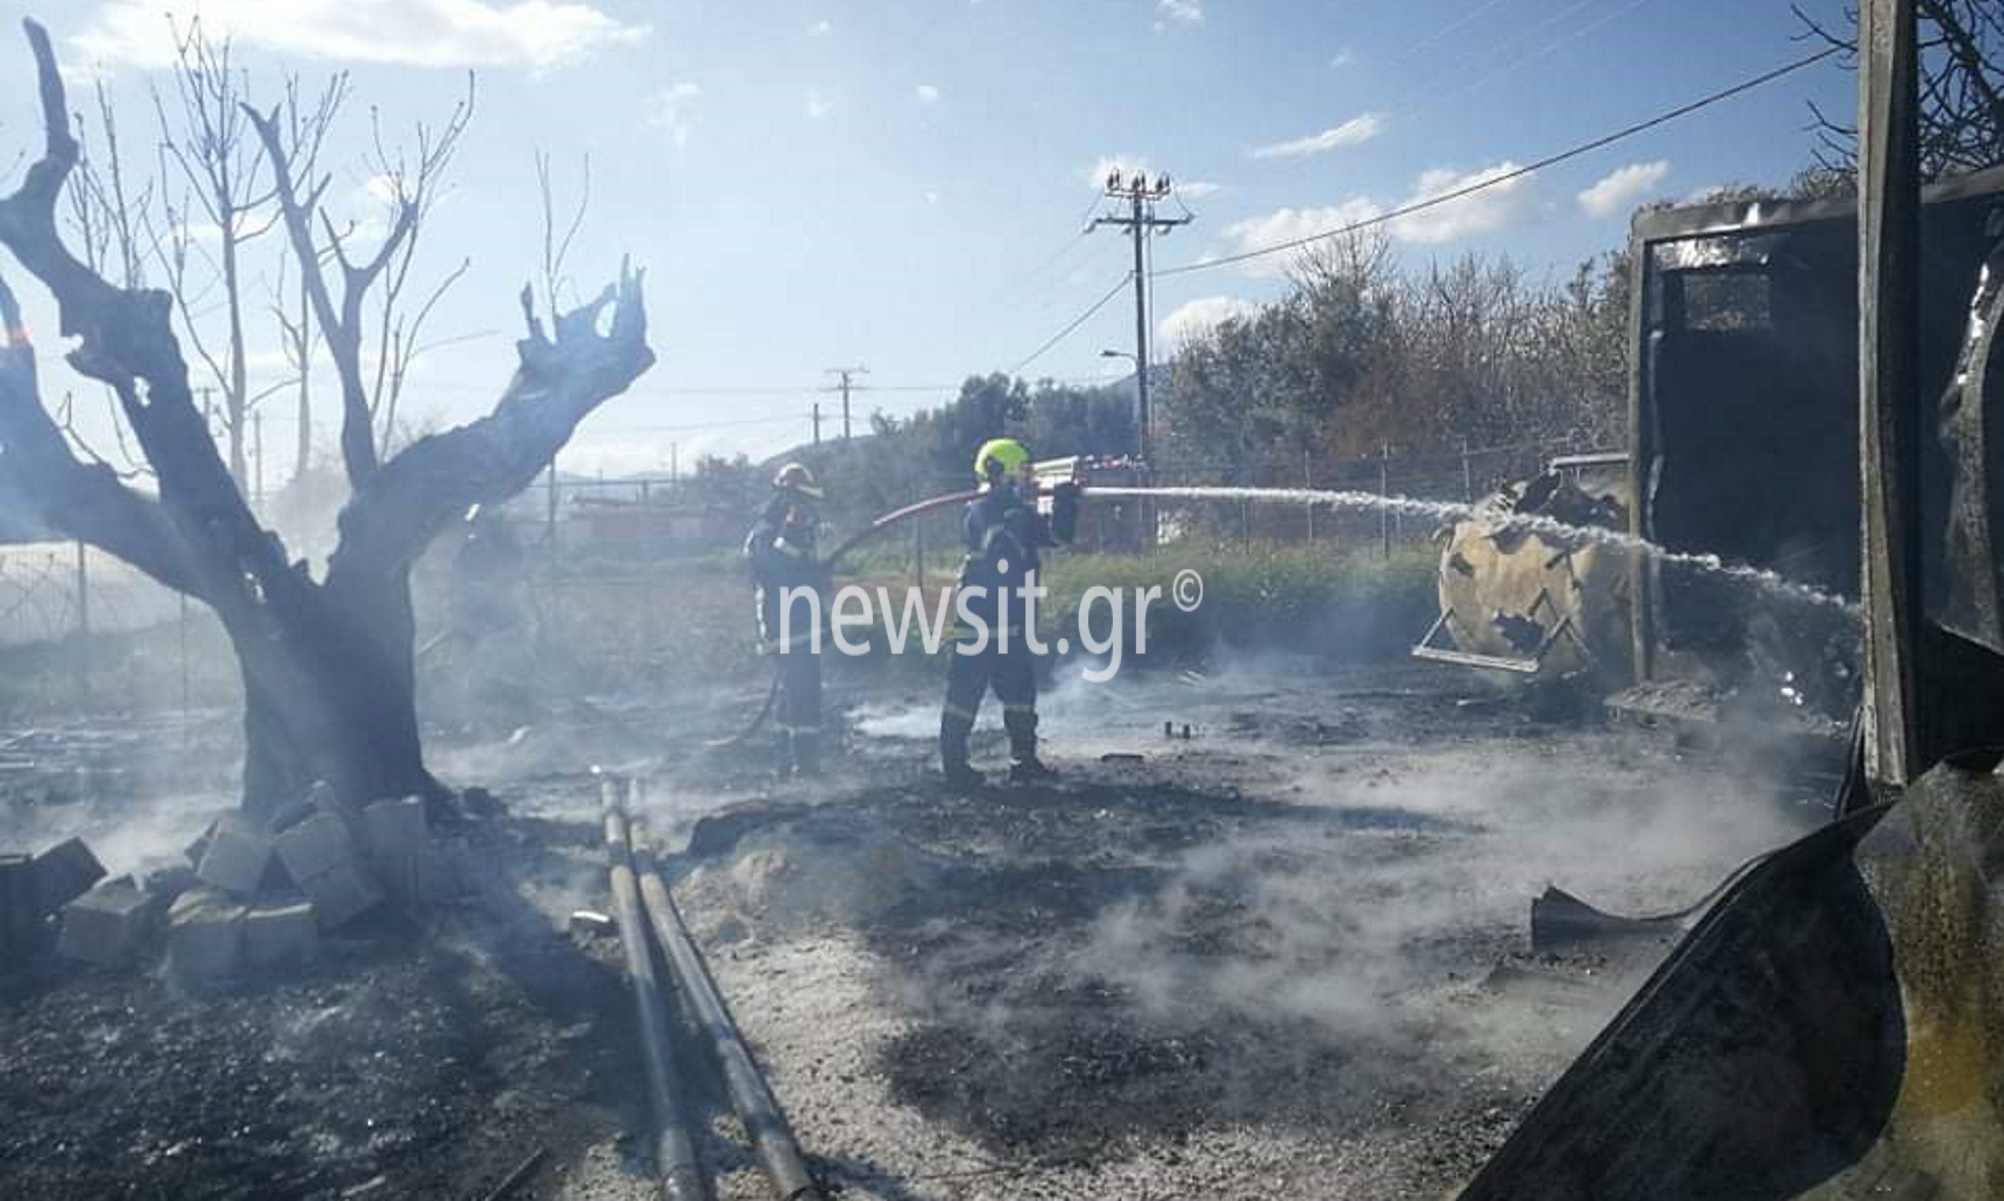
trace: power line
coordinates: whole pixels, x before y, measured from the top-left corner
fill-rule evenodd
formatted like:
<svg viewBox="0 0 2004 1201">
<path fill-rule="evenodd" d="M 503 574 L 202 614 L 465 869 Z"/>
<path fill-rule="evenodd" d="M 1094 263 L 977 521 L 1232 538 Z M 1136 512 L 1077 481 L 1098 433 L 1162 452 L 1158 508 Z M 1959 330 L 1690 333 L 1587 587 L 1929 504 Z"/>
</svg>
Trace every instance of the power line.
<svg viewBox="0 0 2004 1201">
<path fill-rule="evenodd" d="M 1527 47 L 1525 53 L 1472 76 L 1465 75 L 1446 89 L 1435 88 L 1428 91 L 1423 102 L 1404 110 L 1403 116 L 1410 117 L 1438 108 L 1443 104 L 1523 68 L 1594 32 L 1650 2 L 1650 0 L 1630 0 L 1627 4 L 1604 12 L 1594 19 L 1574 27 L 1563 34 L 1534 47 Z"/>
<path fill-rule="evenodd" d="M 696 432 L 749 427 L 754 426 L 798 423 L 802 417 L 796 413 L 775 417 L 753 418 L 701 423 L 625 425 L 600 427 L 594 427 L 590 432 L 600 434 Z"/>
<path fill-rule="evenodd" d="M 1268 246 L 1163 269 L 1158 275 L 1173 276 L 1217 268 L 1292 250 L 1307 245 L 1374 227 L 1478 193 L 1605 147 L 1759 87 L 1840 53 L 1845 48 L 1833 46 L 1624 128 L 1577 145 L 1501 174 L 1343 226 Z"/>
<path fill-rule="evenodd" d="M 1127 273 L 1087 309 L 1042 344 L 1034 351 L 1010 369 L 1009 375 L 1018 375 L 1028 366 L 1063 340 L 1109 303 L 1126 288 L 1133 277 L 1131 273 Z"/>
<path fill-rule="evenodd" d="M 1401 65 L 1422 50 L 1450 34 L 1468 25 L 1505 0 L 1486 0 L 1473 9 L 1415 42 L 1408 44 L 1402 51 L 1386 62 L 1386 68 Z"/>
</svg>

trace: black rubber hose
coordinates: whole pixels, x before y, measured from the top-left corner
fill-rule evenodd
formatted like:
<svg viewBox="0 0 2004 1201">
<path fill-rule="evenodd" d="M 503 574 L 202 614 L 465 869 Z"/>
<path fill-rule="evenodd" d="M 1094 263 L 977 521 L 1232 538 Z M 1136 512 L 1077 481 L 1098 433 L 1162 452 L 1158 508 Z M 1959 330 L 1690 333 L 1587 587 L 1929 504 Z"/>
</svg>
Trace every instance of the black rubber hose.
<svg viewBox="0 0 2004 1201">
<path fill-rule="evenodd" d="M 662 950 L 676 988 L 705 1037 L 720 1068 L 732 1106 L 742 1122 L 758 1162 L 780 1201 L 815 1201 L 822 1195 L 808 1170 L 793 1131 L 771 1087 L 754 1060 L 699 951 L 689 935 L 669 891 L 646 853 L 639 855 L 639 884 L 655 939 Z"/>
<path fill-rule="evenodd" d="M 636 1005 L 651 1109 L 656 1162 L 665 1201 L 711 1201 L 712 1194 L 700 1166 L 686 1113 L 678 1097 L 668 1034 L 666 1003 L 656 973 L 633 862 L 627 817 L 620 805 L 615 781 L 601 779 L 601 794 L 614 909 Z"/>
</svg>

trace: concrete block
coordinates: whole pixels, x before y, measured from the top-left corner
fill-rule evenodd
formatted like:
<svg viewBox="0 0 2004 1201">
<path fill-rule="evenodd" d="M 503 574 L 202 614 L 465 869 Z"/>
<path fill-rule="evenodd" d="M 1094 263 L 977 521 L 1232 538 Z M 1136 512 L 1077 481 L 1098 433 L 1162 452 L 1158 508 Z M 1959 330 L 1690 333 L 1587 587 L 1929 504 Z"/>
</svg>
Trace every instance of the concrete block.
<svg viewBox="0 0 2004 1201">
<path fill-rule="evenodd" d="M 270 869 L 274 851 L 273 842 L 252 820 L 236 815 L 232 815 L 220 820 L 212 830 L 208 842 L 196 867 L 196 874 L 206 885 L 239 896 L 255 896 Z"/>
<path fill-rule="evenodd" d="M 359 830 L 361 820 L 359 808 L 336 791 L 332 785 L 324 781 L 314 783 L 306 795 L 306 802 L 314 812 L 327 814 L 339 818 L 352 832 Z"/>
<path fill-rule="evenodd" d="M 155 899 L 162 908 L 169 906 L 183 893 L 201 885 L 201 880 L 192 868 L 178 863 L 148 872 L 140 881 L 140 887 Z"/>
<path fill-rule="evenodd" d="M 428 844 L 429 832 L 424 799 L 412 796 L 399 799 L 375 801 L 363 810 L 364 840 L 371 858 L 390 857 L 413 853 Z"/>
<path fill-rule="evenodd" d="M 356 858 L 356 847 L 347 826 L 337 817 L 324 813 L 318 813 L 279 835 L 276 841 L 278 855 L 290 877 L 303 888 L 308 881 Z"/>
<path fill-rule="evenodd" d="M 53 913 L 87 892 L 105 876 L 105 870 L 94 855 L 80 839 L 72 838 L 37 855 L 33 863 L 35 901 L 39 914 Z"/>
<path fill-rule="evenodd" d="M 370 864 L 393 898 L 401 905 L 418 906 L 425 902 L 427 890 L 425 874 L 430 851 L 424 800 L 416 796 L 402 799 L 377 801 L 363 810 L 363 844 Z"/>
<path fill-rule="evenodd" d="M 331 930 L 343 925 L 378 905 L 383 899 L 383 892 L 358 861 L 349 860 L 299 884 L 309 898 L 322 929 Z"/>
<path fill-rule="evenodd" d="M 243 963 L 245 909 L 219 890 L 201 887 L 184 894 L 171 907 L 168 918 L 168 967 L 171 975 L 182 985 L 199 987 L 218 984 L 240 974 Z"/>
<path fill-rule="evenodd" d="M 288 903 L 267 903 L 250 907 L 244 918 L 244 951 L 247 962 L 257 967 L 310 962 L 319 951 L 319 920 L 311 902 L 300 901 Z"/>
<path fill-rule="evenodd" d="M 44 934 L 43 916 L 37 907 L 33 858 L 25 854 L 0 854 L 0 973 L 27 959 L 40 943 Z"/>
<path fill-rule="evenodd" d="M 130 962 L 144 946 L 158 912 L 159 898 L 141 889 L 129 875 L 105 881 L 64 907 L 57 950 L 63 957 L 113 968 Z"/>
</svg>

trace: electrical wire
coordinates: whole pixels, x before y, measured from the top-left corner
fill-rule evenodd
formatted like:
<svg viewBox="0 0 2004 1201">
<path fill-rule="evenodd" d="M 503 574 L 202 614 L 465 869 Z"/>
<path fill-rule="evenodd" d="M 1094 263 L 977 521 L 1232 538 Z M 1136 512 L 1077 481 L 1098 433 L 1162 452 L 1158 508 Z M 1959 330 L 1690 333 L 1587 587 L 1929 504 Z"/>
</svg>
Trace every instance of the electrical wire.
<svg viewBox="0 0 2004 1201">
<path fill-rule="evenodd" d="M 1424 101 L 1403 110 L 1400 116 L 1411 117 L 1436 109 L 1448 102 L 1515 72 L 1550 55 L 1563 47 L 1588 35 L 1640 8 L 1651 0 L 1631 0 L 1627 4 L 1606 12 L 1508 61 L 1472 76 L 1464 75 L 1448 88 L 1429 90 Z"/>
<path fill-rule="evenodd" d="M 1386 62 L 1386 68 L 1397 66 L 1409 60 L 1420 51 L 1440 40 L 1444 37 L 1465 27 L 1501 4 L 1506 0 L 1485 0 L 1474 8 L 1428 35 L 1409 45 Z"/>
<path fill-rule="evenodd" d="M 1062 341 L 1105 306 L 1133 280 L 1133 274 L 1130 270 L 1118 282 L 1088 308 L 1009 370 L 1011 376 L 1019 375 L 1024 369 Z"/>
<path fill-rule="evenodd" d="M 1539 159 L 1527 165 L 1336 228 L 1266 246 L 1162 269 L 1159 276 L 1174 276 L 1223 267 L 1272 255 L 1384 224 L 1461 199 L 1605 147 L 1749 91 L 1838 54 L 1845 48 L 1833 46 L 1796 60 L 1647 119 Z"/>
</svg>

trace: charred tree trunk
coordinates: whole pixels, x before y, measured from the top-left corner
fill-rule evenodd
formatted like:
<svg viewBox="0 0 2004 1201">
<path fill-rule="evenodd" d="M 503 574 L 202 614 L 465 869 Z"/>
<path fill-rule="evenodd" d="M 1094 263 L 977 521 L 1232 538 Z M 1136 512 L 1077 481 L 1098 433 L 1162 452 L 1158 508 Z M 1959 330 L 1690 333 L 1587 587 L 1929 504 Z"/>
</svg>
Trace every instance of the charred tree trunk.
<svg viewBox="0 0 2004 1201">
<path fill-rule="evenodd" d="M 417 795 L 439 800 L 448 792 L 425 768 L 415 702 L 414 660 L 411 653 L 414 621 L 407 570 L 359 583 L 332 581 L 284 609 L 268 608 L 257 622 L 229 629 L 243 671 L 245 755 L 243 788 L 245 809 L 260 815 L 302 794 L 317 781 L 327 781 L 341 795 L 362 800 Z M 281 658 L 287 662 L 282 672 L 256 667 Z M 276 687 L 273 675 L 288 682 Z"/>
</svg>

